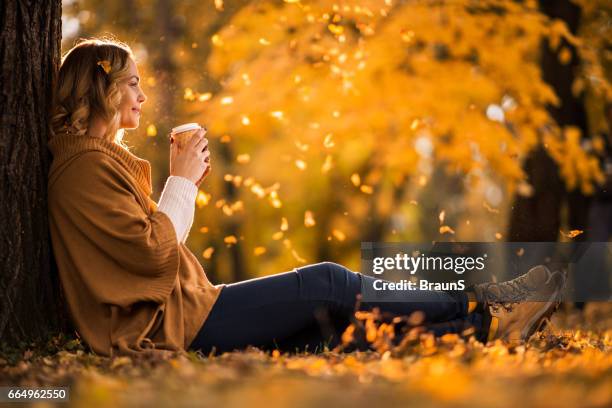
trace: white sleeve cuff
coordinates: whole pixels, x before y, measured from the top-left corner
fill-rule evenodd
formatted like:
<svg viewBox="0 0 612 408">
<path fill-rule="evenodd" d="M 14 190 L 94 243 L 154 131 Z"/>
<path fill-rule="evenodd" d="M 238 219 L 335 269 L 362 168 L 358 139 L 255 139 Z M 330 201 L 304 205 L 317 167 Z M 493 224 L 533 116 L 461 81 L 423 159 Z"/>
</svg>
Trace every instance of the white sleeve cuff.
<svg viewBox="0 0 612 408">
<path fill-rule="evenodd" d="M 183 177 L 177 176 L 170 176 L 167 180 L 163 191 L 162 191 L 158 205 L 158 210 L 163 212 L 168 215 L 174 225 L 178 240 L 184 243 L 189 233 L 193 222 L 195 206 L 195 202 L 199 188 L 191 181 Z"/>
</svg>

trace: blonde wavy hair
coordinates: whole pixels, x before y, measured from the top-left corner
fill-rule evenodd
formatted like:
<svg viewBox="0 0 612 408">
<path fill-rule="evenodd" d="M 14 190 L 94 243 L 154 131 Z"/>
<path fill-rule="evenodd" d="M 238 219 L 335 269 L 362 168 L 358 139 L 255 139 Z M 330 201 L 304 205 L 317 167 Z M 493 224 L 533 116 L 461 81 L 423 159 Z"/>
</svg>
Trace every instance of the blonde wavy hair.
<svg viewBox="0 0 612 408">
<path fill-rule="evenodd" d="M 113 38 L 99 38 L 79 39 L 75 45 L 62 57 L 61 65 L 53 91 L 53 100 L 50 112 L 50 130 L 51 138 L 60 136 L 66 132 L 81 136 L 85 136 L 93 116 L 99 117 L 108 124 L 105 138 L 129 149 L 123 142 L 124 130 L 120 128 L 120 115 L 118 109 L 122 96 L 119 85 L 123 81 L 129 79 L 129 58 L 136 59 L 130 47 L 126 44 Z M 110 70 L 108 74 L 98 61 L 110 61 Z"/>
</svg>

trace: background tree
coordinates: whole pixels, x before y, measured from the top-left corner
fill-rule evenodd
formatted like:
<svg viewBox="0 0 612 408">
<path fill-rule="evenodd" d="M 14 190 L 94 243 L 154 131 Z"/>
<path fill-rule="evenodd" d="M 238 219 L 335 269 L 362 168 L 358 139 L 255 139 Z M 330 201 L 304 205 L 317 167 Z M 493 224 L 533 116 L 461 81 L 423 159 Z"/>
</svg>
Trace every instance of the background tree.
<svg viewBox="0 0 612 408">
<path fill-rule="evenodd" d="M 569 179 L 567 188 L 562 179 L 559 166 L 547 150 L 545 145 L 539 145 L 529 156 L 525 162 L 525 170 L 527 178 L 533 187 L 533 193 L 526 196 L 517 196 L 511 211 L 509 229 L 509 240 L 521 242 L 536 241 L 557 241 L 563 221 L 572 230 L 587 230 L 589 197 L 575 190 L 576 183 Z M 581 6 L 570 1 L 553 1 L 541 0 L 539 4 L 542 12 L 553 20 L 565 24 L 571 35 L 561 38 L 556 36 L 543 38 L 540 50 L 540 55 L 543 79 L 553 88 L 559 100 L 548 106 L 551 117 L 559 128 L 569 133 L 566 137 L 577 137 L 580 142 L 580 146 L 584 146 L 584 139 L 590 136 L 584 98 L 584 89 L 574 90 L 574 84 L 579 73 L 580 59 L 575 43 L 581 16 Z M 562 209 L 566 207 L 567 219 L 562 221 Z M 581 234 L 578 239 L 583 239 L 587 234 Z"/>
<path fill-rule="evenodd" d="M 502 220 L 493 228 L 483 218 L 506 213 L 512 194 L 530 195 L 534 189 L 522 168 L 525 158 L 540 145 L 548 145 L 552 160 L 560 165 L 560 179 L 587 195 L 603 176 L 593 155 L 583 149 L 574 129 L 560 128 L 548 110 L 561 98 L 542 73 L 539 44 L 542 38 L 583 46 L 565 23 L 542 13 L 536 2 L 489 1 L 477 2 L 395 2 L 391 1 L 344 1 L 341 6 L 322 1 L 253 3 L 210 40 L 215 47 L 207 69 L 225 84 L 223 91 L 200 103 L 195 97 L 193 110 L 204 109 L 203 116 L 215 118 L 213 133 L 226 136 L 242 153 L 242 172 L 227 175 L 227 180 L 251 180 L 244 190 L 245 206 L 251 211 L 257 200 L 267 198 L 272 207 L 249 228 L 254 241 L 266 242 L 275 231 L 261 229 L 261 220 L 286 219 L 298 229 L 284 232 L 283 243 L 295 250 L 287 235 L 296 236 L 299 247 L 294 260 L 332 258 L 345 260 L 352 248 L 352 266 L 356 266 L 360 241 L 391 239 L 451 239 L 502 240 Z M 609 86 L 604 78 L 598 78 L 602 90 Z M 314 230 L 307 238 L 302 235 L 310 227 Z M 435 195 L 424 194 L 430 185 Z M 428 223 L 417 223 L 413 220 L 432 220 Z M 270 186 L 262 196 L 262 185 Z"/>
<path fill-rule="evenodd" d="M 0 276 L 0 339 L 9 344 L 42 338 L 65 327 L 66 315 L 61 303 L 57 271 L 53 260 L 49 234 L 46 199 L 47 177 L 51 156 L 47 148 L 48 130 L 47 114 L 51 100 L 52 84 L 60 62 L 61 18 L 61 2 L 57 0 L 30 2 L 16 0 L 3 3 L 0 18 L 1 27 L 0 46 L 1 61 L 0 80 L 2 84 L 0 131 L 0 204 L 1 208 L 0 253 L 2 272 Z"/>
<path fill-rule="evenodd" d="M 156 196 L 167 176 L 167 130 L 176 124 L 195 120 L 208 126 L 214 171 L 199 190 L 195 222 L 188 242 L 214 281 L 230 281 L 287 270 L 311 261 L 333 260 L 359 270 L 359 241 L 505 240 L 513 195 L 527 196 L 538 189 L 526 175 L 525 160 L 539 146 L 546 145 L 565 187 L 586 195 L 601 176 L 599 167 L 574 130 L 558 127 L 549 109 L 560 100 L 553 86 L 543 79 L 540 43 L 545 38 L 575 47 L 581 57 L 581 69 L 575 76 L 576 86 L 606 95 L 610 87 L 599 60 L 605 59 L 605 36 L 608 18 L 597 14 L 604 2 L 575 1 L 593 22 L 590 32 L 574 35 L 568 25 L 545 14 L 536 1 L 421 1 L 348 0 L 335 4 L 320 0 L 286 1 L 193 2 L 140 0 L 130 2 L 129 12 L 112 2 L 81 0 L 64 9 L 67 21 L 79 28 L 66 38 L 65 49 L 76 36 L 112 33 L 131 44 L 140 57 L 144 88 L 149 97 L 139 129 L 127 135 L 136 153 L 152 161 Z M 162 26 L 171 27 L 173 40 L 160 47 Z M 157 62 L 159 58 L 171 61 L 174 67 L 170 78 Z M 594 111 L 592 97 L 586 100 L 590 123 Z M 158 14 L 162 3 L 171 13 Z"/>
</svg>

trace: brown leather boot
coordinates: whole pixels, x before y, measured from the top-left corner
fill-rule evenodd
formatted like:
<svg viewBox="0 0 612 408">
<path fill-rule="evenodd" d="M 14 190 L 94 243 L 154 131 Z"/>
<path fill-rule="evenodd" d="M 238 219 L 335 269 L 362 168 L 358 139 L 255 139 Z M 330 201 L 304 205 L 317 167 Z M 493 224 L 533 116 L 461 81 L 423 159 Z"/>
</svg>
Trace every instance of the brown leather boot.
<svg viewBox="0 0 612 408">
<path fill-rule="evenodd" d="M 477 301 L 483 305 L 487 330 L 481 340 L 485 342 L 500 339 L 514 345 L 527 341 L 537 330 L 543 328 L 543 324 L 554 312 L 558 308 L 565 283 L 565 272 L 561 271 L 551 272 L 545 265 L 538 265 L 519 277 L 509 281 L 498 283 L 486 283 L 475 285 L 471 288 L 475 293 Z"/>
</svg>

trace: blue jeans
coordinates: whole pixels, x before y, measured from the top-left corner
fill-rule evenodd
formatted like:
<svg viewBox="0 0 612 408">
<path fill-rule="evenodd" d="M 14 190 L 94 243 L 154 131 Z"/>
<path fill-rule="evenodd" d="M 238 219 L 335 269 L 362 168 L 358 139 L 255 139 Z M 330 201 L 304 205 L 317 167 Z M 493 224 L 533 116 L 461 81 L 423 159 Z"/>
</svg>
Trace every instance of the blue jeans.
<svg viewBox="0 0 612 408">
<path fill-rule="evenodd" d="M 282 351 L 321 351 L 323 342 L 331 349 L 341 342 L 341 335 L 346 327 L 355 320 L 354 311 L 370 311 L 377 306 L 382 314 L 388 316 L 409 315 L 415 311 L 422 311 L 431 331 L 438 335 L 448 332 L 460 332 L 475 323 L 467 318 L 467 296 L 462 292 L 426 291 L 397 291 L 398 301 L 370 302 L 358 301 L 357 297 L 361 292 L 362 280 L 373 282 L 375 278 L 352 271 L 341 265 L 329 261 L 296 268 L 291 271 L 229 284 L 223 288 L 208 317 L 191 345 L 189 350 L 200 350 L 205 354 L 242 349 L 250 345 L 266 350 L 278 349 Z M 368 349 L 368 345 L 362 345 L 357 348 Z"/>
</svg>

